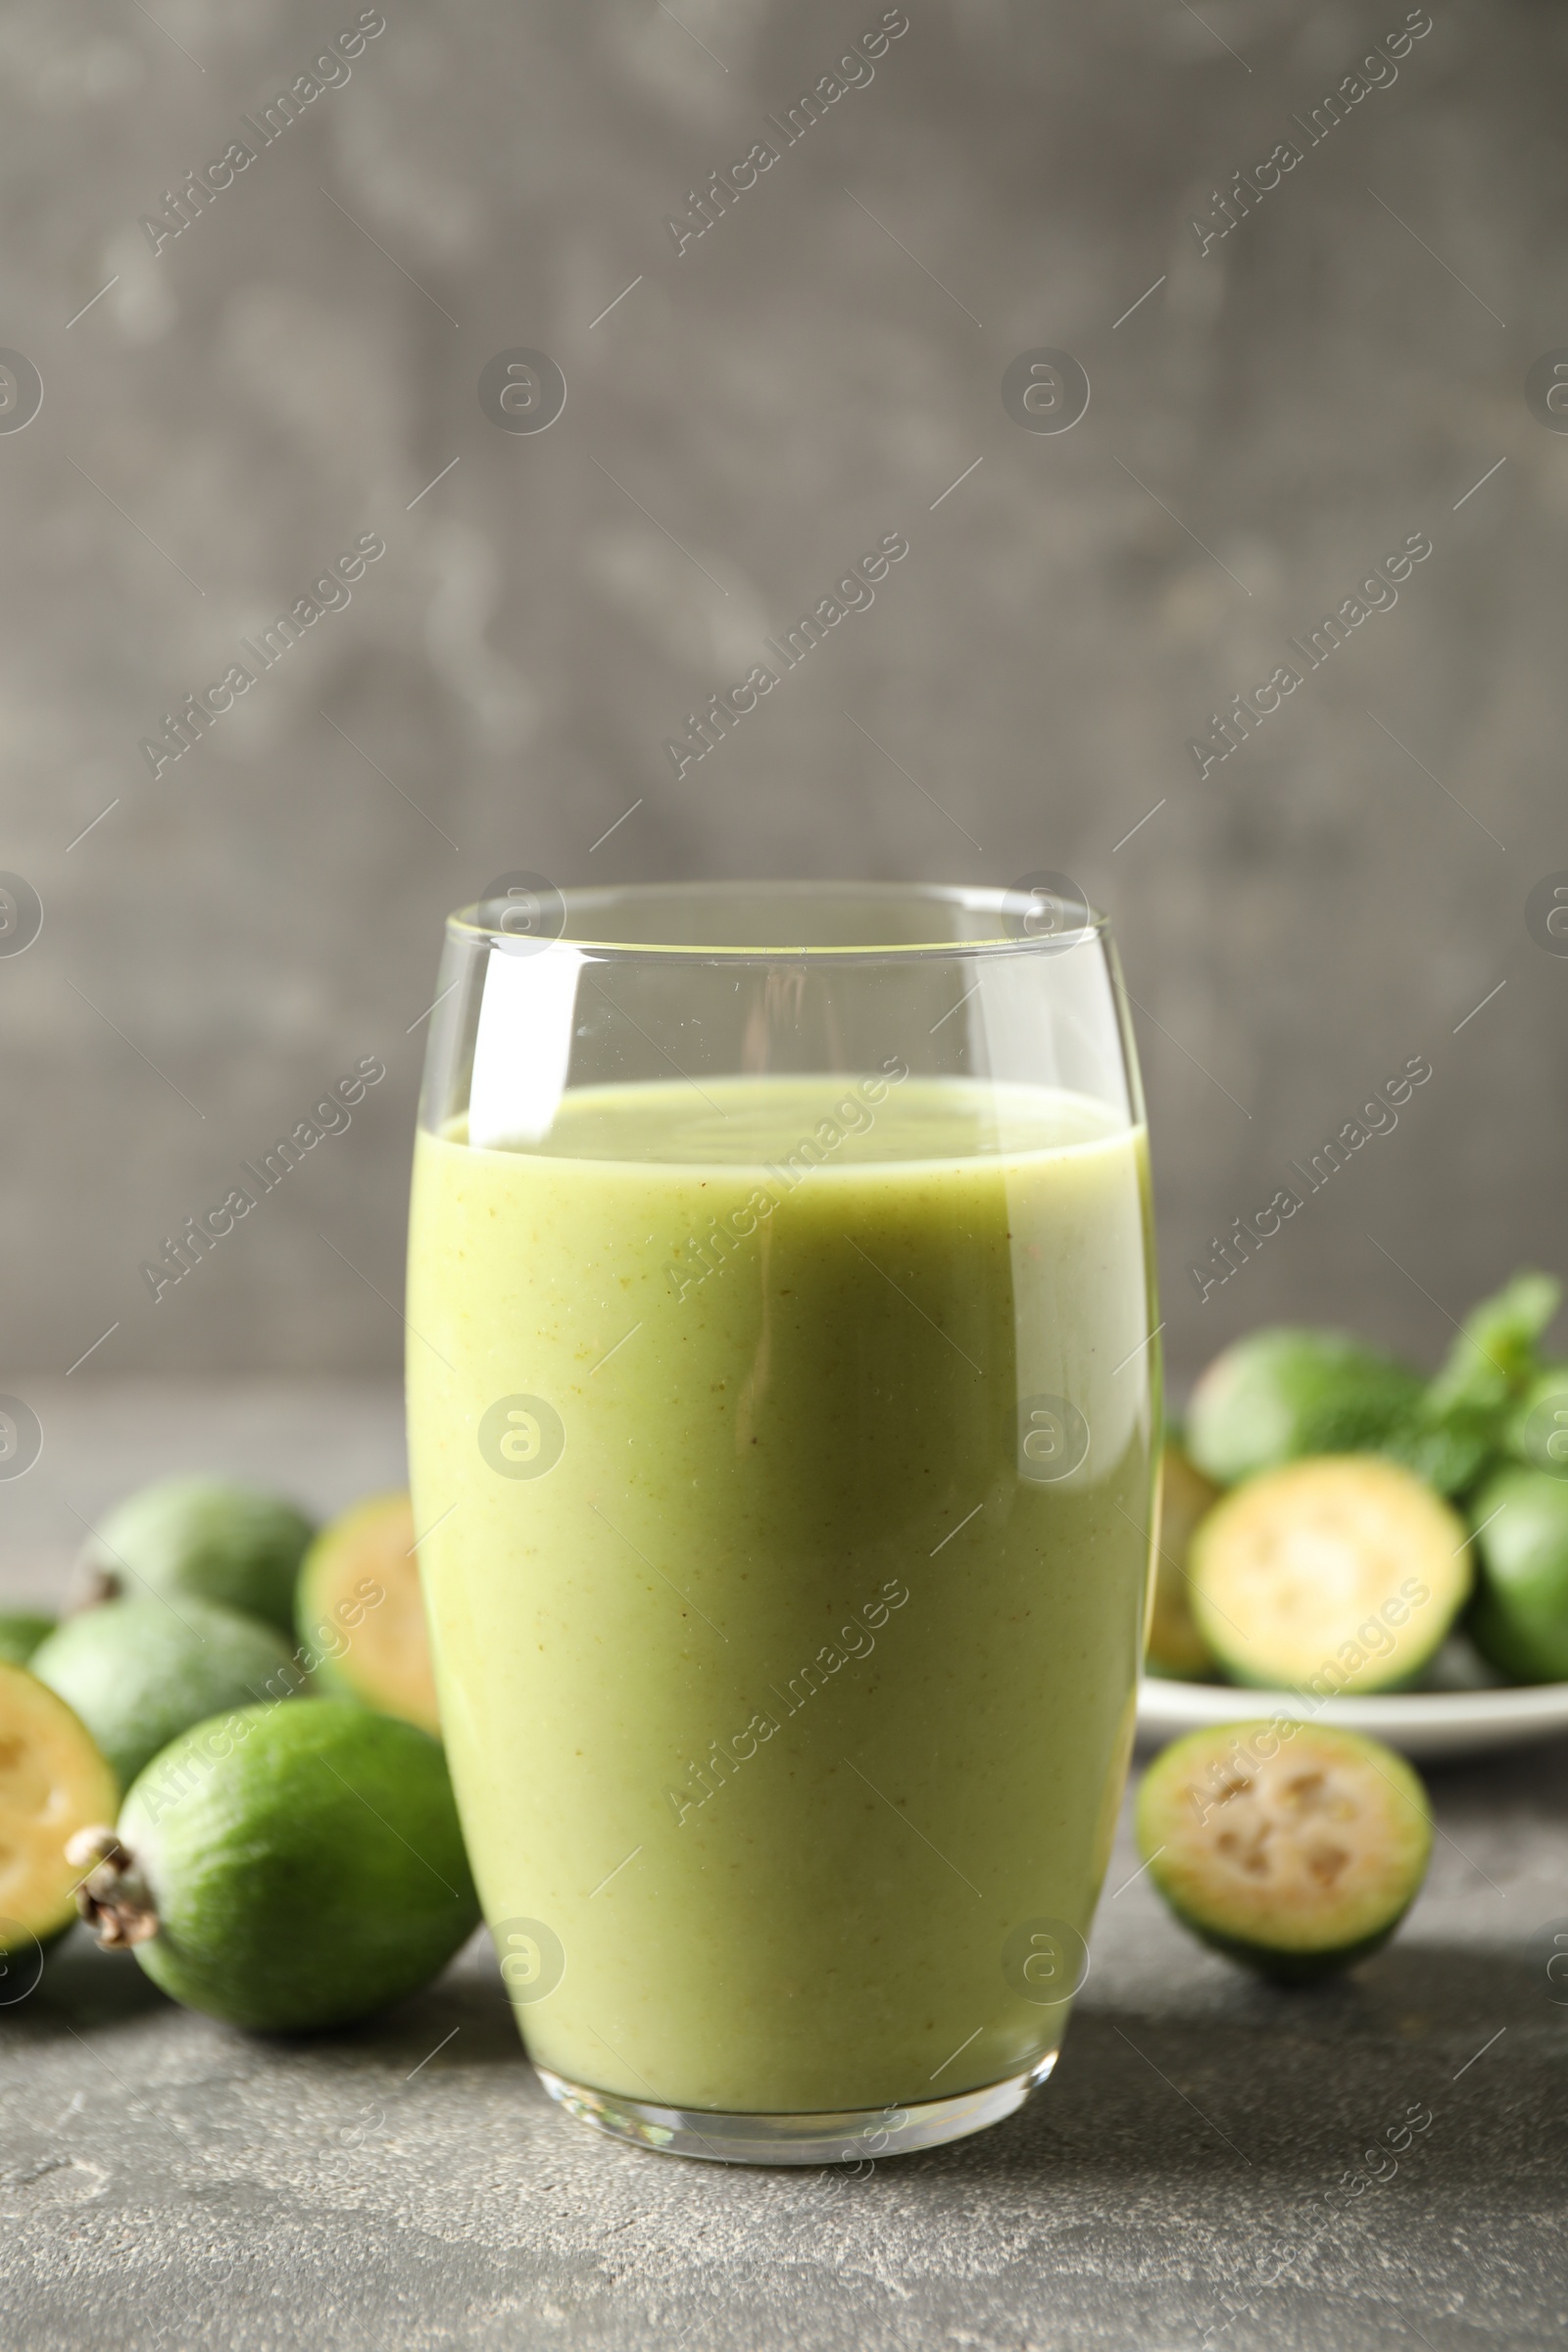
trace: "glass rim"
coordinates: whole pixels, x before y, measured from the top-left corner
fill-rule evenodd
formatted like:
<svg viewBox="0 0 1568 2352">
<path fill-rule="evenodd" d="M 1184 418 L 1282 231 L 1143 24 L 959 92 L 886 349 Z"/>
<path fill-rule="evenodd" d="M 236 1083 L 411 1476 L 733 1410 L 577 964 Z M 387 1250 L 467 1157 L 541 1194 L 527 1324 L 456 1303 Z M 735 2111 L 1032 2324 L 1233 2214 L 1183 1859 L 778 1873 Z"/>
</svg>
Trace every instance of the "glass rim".
<svg viewBox="0 0 1568 2352">
<path fill-rule="evenodd" d="M 1005 886 L 911 882 L 789 880 L 707 880 L 548 887 L 561 906 L 561 929 L 525 936 L 480 918 L 485 899 L 448 914 L 446 936 L 456 944 L 493 943 L 505 951 L 539 953 L 559 945 L 598 958 L 773 964 L 850 960 L 913 961 L 978 956 L 1061 954 L 1095 940 L 1103 946 L 1111 935 L 1108 917 L 1079 894 L 1071 902 L 1074 919 L 1066 929 L 1038 933 L 1004 928 L 1036 895 L 1022 883 Z M 572 918 L 593 915 L 629 903 L 643 908 L 677 900 L 719 905 L 741 899 L 821 909 L 825 902 L 957 908 L 972 915 L 996 915 L 999 928 L 994 935 L 963 939 L 806 942 L 760 946 L 713 939 L 707 941 L 624 940 L 605 924 L 606 937 L 580 936 L 567 930 Z"/>
</svg>

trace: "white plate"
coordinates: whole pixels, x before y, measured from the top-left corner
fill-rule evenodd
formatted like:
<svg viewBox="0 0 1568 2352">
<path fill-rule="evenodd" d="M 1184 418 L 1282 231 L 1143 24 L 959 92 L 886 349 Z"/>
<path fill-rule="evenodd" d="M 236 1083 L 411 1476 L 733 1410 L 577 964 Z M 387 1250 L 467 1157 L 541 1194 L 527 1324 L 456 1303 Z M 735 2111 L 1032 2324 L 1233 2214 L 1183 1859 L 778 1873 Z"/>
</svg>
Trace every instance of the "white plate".
<svg viewBox="0 0 1568 2352">
<path fill-rule="evenodd" d="M 1568 1734 L 1568 1683 L 1452 1691 L 1396 1692 L 1305 1704 L 1298 1694 L 1145 1677 L 1138 1694 L 1138 1735 L 1140 1745 L 1156 1746 L 1193 1730 L 1279 1715 L 1373 1736 L 1412 1758 L 1435 1759 L 1479 1754 Z"/>
</svg>

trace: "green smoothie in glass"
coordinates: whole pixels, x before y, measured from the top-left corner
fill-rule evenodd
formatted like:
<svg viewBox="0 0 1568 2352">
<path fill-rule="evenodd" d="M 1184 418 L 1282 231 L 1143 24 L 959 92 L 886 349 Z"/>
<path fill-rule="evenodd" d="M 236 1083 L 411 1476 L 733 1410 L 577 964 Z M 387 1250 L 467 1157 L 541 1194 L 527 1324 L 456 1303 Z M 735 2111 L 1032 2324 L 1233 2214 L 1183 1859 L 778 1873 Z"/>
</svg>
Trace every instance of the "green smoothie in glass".
<svg viewBox="0 0 1568 2352">
<path fill-rule="evenodd" d="M 721 2134 L 662 2128 L 658 2111 L 779 2120 L 909 2113 L 1041 2079 L 1058 2046 L 1107 1856 L 1130 1745 L 1148 1583 L 1157 1405 L 1146 1146 L 1138 1108 L 1064 1085 L 917 1068 L 897 1053 L 824 1074 L 654 1067 L 632 1083 L 570 1084 L 525 1133 L 471 1142 L 465 1116 L 431 1116 L 416 1141 L 408 1298 L 410 1457 L 444 1734 L 485 1916 L 521 1958 L 509 1975 L 529 2052 L 559 2097 L 622 2134 L 697 2154 L 733 2152 Z M 960 951 L 994 992 L 1033 985 L 1029 937 Z M 1112 1034 L 1114 985 L 1096 981 L 1092 1014 Z M 1017 2103 L 1017 2092 L 937 2132 L 947 2137 Z"/>
</svg>

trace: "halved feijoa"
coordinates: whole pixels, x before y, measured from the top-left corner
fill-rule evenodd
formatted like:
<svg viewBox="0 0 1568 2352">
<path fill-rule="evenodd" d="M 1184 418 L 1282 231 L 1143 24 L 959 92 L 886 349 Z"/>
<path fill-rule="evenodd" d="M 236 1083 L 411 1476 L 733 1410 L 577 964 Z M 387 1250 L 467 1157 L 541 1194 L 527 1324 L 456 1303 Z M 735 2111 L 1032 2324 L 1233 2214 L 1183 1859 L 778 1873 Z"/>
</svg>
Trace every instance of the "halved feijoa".
<svg viewBox="0 0 1568 2352">
<path fill-rule="evenodd" d="M 1193 1466 L 1177 1444 L 1168 1442 L 1162 1455 L 1158 1548 L 1145 1661 L 1152 1672 L 1167 1678 L 1197 1679 L 1214 1671 L 1214 1658 L 1194 1618 L 1190 1600 L 1189 1550 L 1195 1528 L 1220 1498 L 1220 1490 Z"/>
<path fill-rule="evenodd" d="M 422 1599 L 415 1552 L 415 1530 L 409 1494 L 400 1492 L 372 1498 L 350 1509 L 320 1532 L 306 1557 L 298 1587 L 296 1628 L 314 1665 L 318 1687 L 439 1733 L 439 1720 Z"/>
<path fill-rule="evenodd" d="M 1378 1742 L 1342 1731 L 1277 1719 L 1196 1731 L 1162 1751 L 1146 1775 L 1137 1799 L 1137 1836 L 1152 1881 L 1178 1917 L 1205 1942 L 1243 1964 L 1282 1982 L 1304 1982 L 1342 1969 L 1375 1950 L 1391 1936 L 1423 1884 L 1432 1842 L 1431 1815 L 1422 1784 L 1404 1760 Z"/>
<path fill-rule="evenodd" d="M 1186 1424 L 1186 1448 L 1198 1468 L 1221 1485 L 1230 1485 L 1302 1456 L 1375 1449 L 1414 1409 L 1425 1389 L 1420 1375 L 1401 1363 L 1367 1348 L 1345 1333 L 1311 1328 L 1270 1326 L 1230 1345 L 1205 1370 L 1193 1393 Z"/>
<path fill-rule="evenodd" d="M 1478 1589 L 1466 1627 L 1477 1646 L 1492 1664 L 1517 1682 L 1568 1681 L 1568 1485 L 1558 1473 L 1511 1465 L 1490 1479 L 1474 1499 L 1475 1541 L 1481 1563 Z"/>
<path fill-rule="evenodd" d="M 160 1749 L 189 1726 L 231 1708 L 297 1694 L 307 1683 L 280 1635 L 255 1618 L 181 1593 L 178 1599 L 119 1598 L 67 1619 L 33 1656 L 32 1671 L 68 1701 L 83 1721 L 125 1788 Z"/>
<path fill-rule="evenodd" d="M 1224 1498 L 1200 1523 L 1190 1549 L 1193 1610 L 1201 1635 L 1234 1678 L 1256 1686 L 1310 1690 L 1320 1697 L 1378 1690 L 1407 1683 L 1437 1651 L 1470 1591 L 1472 1572 L 1467 1531 L 1455 1513 L 1407 1469 L 1374 1456 L 1345 1455 L 1293 1463 L 1249 1481 Z"/>
<path fill-rule="evenodd" d="M 0 1612 L 0 1661 L 24 1666 L 42 1642 L 56 1629 L 57 1618 L 32 1612 Z"/>
<path fill-rule="evenodd" d="M 142 1773 L 127 1794 L 116 1832 L 105 1829 L 82 1862 L 98 1859 L 79 1899 L 106 1942 L 133 1944 L 139 1964 L 174 2000 L 242 2028 L 281 2032 L 314 2031 L 367 2016 L 425 1984 L 477 1925 L 479 1912 L 442 1747 L 418 1728 L 348 1701 L 323 1698 L 244 1710 L 183 1733 Z"/>
<path fill-rule="evenodd" d="M 0 1954 L 30 1947 L 29 1938 L 43 1944 L 75 1919 L 74 1888 L 79 1873 L 68 1863 L 65 1850 L 69 1838 L 84 1826 L 111 1816 L 120 1796 L 115 1776 L 81 1722 L 63 1700 L 23 1667 L 0 1662 Z"/>
<path fill-rule="evenodd" d="M 164 1480 L 137 1492 L 106 1515 L 83 1549 L 80 1565 L 93 1599 L 153 1592 L 174 1600 L 187 1593 L 255 1615 L 290 1633 L 299 1564 L 314 1533 L 313 1523 L 283 1497 L 221 1478 L 180 1477 Z"/>
</svg>

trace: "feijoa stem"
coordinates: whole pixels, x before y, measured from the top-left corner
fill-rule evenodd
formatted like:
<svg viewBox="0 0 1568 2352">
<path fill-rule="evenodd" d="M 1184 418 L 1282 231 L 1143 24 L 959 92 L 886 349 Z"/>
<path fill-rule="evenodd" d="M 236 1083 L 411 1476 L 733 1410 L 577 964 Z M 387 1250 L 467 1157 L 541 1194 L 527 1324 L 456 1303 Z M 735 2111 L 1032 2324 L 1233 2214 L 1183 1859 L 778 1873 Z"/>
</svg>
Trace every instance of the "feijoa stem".
<svg viewBox="0 0 1568 2352">
<path fill-rule="evenodd" d="M 133 1856 L 124 1848 L 112 1828 L 98 1824 L 75 1833 L 65 1847 L 66 1857 L 72 1866 L 87 1873 L 75 1890 L 79 1916 L 96 1931 L 101 1948 L 123 1948 L 149 1939 L 158 1933 L 160 1924 L 156 1908 Z"/>
<path fill-rule="evenodd" d="M 71 1616 L 86 1612 L 120 1596 L 123 1589 L 122 1579 L 111 1570 L 95 1565 L 78 1573 L 67 1612 Z"/>
</svg>

